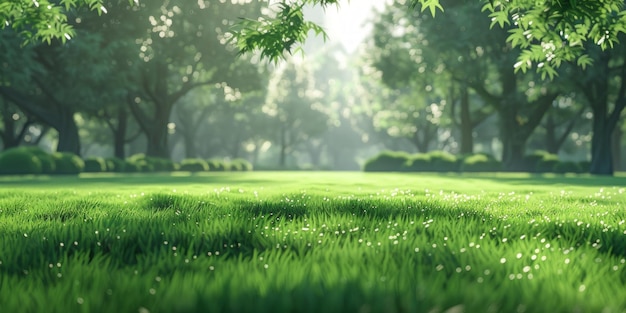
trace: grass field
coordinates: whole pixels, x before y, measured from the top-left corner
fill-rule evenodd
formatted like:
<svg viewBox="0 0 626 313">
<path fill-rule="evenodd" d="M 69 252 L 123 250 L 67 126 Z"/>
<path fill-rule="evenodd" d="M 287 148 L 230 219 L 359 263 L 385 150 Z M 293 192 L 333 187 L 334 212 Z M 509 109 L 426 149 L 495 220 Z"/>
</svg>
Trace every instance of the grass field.
<svg viewBox="0 0 626 313">
<path fill-rule="evenodd" d="M 562 177 L 543 177 L 518 174 L 470 175 L 257 172 L 192 175 L 83 175 L 79 177 L 25 178 L 0 177 L 0 312 L 433 312 L 626 312 L 626 178 Z"/>
</svg>

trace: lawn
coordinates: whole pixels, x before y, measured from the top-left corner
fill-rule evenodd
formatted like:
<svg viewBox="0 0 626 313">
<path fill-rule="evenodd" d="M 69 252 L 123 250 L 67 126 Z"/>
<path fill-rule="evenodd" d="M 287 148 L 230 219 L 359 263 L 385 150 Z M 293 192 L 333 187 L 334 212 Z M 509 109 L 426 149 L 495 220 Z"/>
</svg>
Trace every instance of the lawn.
<svg viewBox="0 0 626 313">
<path fill-rule="evenodd" d="M 0 312 L 468 312 L 626 312 L 626 177 L 534 176 L 519 174 L 465 175 L 292 172 L 255 172 L 158 175 L 82 175 L 78 177 L 0 177 Z"/>
</svg>

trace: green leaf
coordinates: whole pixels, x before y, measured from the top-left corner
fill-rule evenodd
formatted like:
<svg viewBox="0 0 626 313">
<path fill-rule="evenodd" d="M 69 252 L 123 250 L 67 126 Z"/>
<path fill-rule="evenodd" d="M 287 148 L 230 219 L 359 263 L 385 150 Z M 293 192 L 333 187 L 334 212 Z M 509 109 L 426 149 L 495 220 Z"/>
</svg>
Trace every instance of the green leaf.
<svg viewBox="0 0 626 313">
<path fill-rule="evenodd" d="M 420 0 L 422 5 L 421 12 L 426 11 L 424 10 L 429 9 L 432 16 L 434 17 L 437 9 L 441 10 L 443 13 L 443 8 L 439 2 L 439 0 Z"/>
<path fill-rule="evenodd" d="M 581 55 L 580 55 L 577 60 L 577 65 L 584 69 L 587 67 L 585 66 L 591 65 L 593 64 L 593 60 L 589 55 L 585 54 Z"/>
</svg>

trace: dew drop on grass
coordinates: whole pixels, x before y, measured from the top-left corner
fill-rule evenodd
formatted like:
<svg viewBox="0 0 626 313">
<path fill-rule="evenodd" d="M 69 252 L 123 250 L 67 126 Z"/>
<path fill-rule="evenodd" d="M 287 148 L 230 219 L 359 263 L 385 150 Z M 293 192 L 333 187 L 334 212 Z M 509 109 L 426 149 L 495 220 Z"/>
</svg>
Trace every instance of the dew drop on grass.
<svg viewBox="0 0 626 313">
<path fill-rule="evenodd" d="M 504 262 L 505 264 L 507 260 L 506 259 L 506 258 L 501 258 L 500 261 L 500 263 L 504 264 Z"/>
<path fill-rule="evenodd" d="M 83 304 L 84 303 L 84 299 L 80 297 L 77 298 L 77 303 L 79 304 Z"/>
<path fill-rule="evenodd" d="M 578 292 L 584 292 L 586 288 L 586 286 L 585 285 L 581 285 L 578 290 L 580 291 Z"/>
</svg>

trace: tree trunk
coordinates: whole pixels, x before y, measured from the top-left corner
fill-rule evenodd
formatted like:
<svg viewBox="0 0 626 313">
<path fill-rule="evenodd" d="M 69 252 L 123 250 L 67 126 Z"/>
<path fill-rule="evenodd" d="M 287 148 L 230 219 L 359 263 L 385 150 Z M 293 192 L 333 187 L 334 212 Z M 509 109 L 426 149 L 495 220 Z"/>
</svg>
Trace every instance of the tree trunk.
<svg viewBox="0 0 626 313">
<path fill-rule="evenodd" d="M 7 87 L 0 86 L 0 94 L 17 106 L 22 111 L 35 118 L 45 124 L 57 130 L 59 137 L 59 141 L 57 147 L 57 151 L 69 152 L 80 155 L 80 139 L 78 133 L 78 128 L 74 119 L 74 113 L 73 109 L 63 106 L 51 99 L 54 105 L 46 103 L 37 102 L 15 89 Z"/>
<path fill-rule="evenodd" d="M 614 172 L 612 154 L 612 129 L 605 122 L 605 115 L 601 114 L 596 114 L 594 111 L 593 124 L 593 134 L 591 148 L 591 152 L 592 156 L 590 173 L 597 175 L 613 175 Z"/>
<path fill-rule="evenodd" d="M 461 104 L 460 130 L 461 134 L 460 154 L 473 154 L 473 123 L 471 117 L 469 99 L 469 92 L 466 86 L 462 91 L 460 104 Z"/>
<path fill-rule="evenodd" d="M 234 158 L 239 158 L 241 150 L 242 145 L 240 137 L 241 138 L 242 137 L 241 132 L 239 129 L 236 134 L 232 144 L 231 157 Z"/>
<path fill-rule="evenodd" d="M 612 151 L 613 151 L 612 155 L 614 171 L 621 171 L 622 169 L 621 162 L 621 144 L 623 136 L 623 132 L 621 128 L 619 127 L 615 127 L 612 138 Z"/>
<path fill-rule="evenodd" d="M 186 158 L 196 158 L 198 155 L 195 143 L 194 137 L 195 137 L 193 133 L 186 131 L 185 130 L 182 134 L 183 139 L 185 148 L 185 154 Z"/>
<path fill-rule="evenodd" d="M 58 134 L 58 140 L 57 151 L 62 152 L 70 152 L 80 156 L 80 139 L 78 131 L 78 128 L 74 119 L 74 112 L 70 110 L 64 110 L 64 112 L 59 112 L 60 116 L 59 123 L 56 125 L 51 125 L 57 130 Z"/>
<path fill-rule="evenodd" d="M 417 129 L 414 133 L 411 141 L 414 145 L 419 153 L 427 153 L 429 149 L 429 145 L 431 141 L 433 134 L 433 127 L 436 132 L 436 127 L 430 123 L 425 123 L 422 127 Z"/>
<path fill-rule="evenodd" d="M 557 154 L 560 147 L 557 143 L 556 126 L 554 119 L 553 113 L 549 111 L 546 121 L 545 128 L 546 132 L 545 143 L 546 151 L 552 154 Z"/>
<path fill-rule="evenodd" d="M 320 142 L 317 144 L 310 142 L 309 142 L 307 146 L 307 148 L 311 162 L 311 163 L 315 168 L 319 168 L 321 164 L 322 153 L 323 151 L 322 147 L 322 143 Z"/>
<path fill-rule="evenodd" d="M 503 163 L 504 168 L 510 171 L 523 171 L 527 170 L 527 169 L 524 163 L 525 148 L 526 144 L 526 140 L 517 136 L 512 132 L 503 130 L 502 132 L 507 132 L 507 135 L 500 135 L 503 143 L 503 153 L 502 157 Z"/>
<path fill-rule="evenodd" d="M 149 156 L 163 158 L 171 158 L 167 141 L 168 139 L 168 127 L 169 117 L 173 104 L 169 102 L 161 101 L 157 99 L 152 99 L 152 105 L 154 112 L 152 116 L 150 116 L 138 105 L 140 104 L 133 99 L 129 99 L 128 103 L 132 113 L 146 136 L 147 146 L 146 155 Z"/>
<path fill-rule="evenodd" d="M 590 173 L 597 175 L 613 175 L 614 171 L 612 141 L 613 134 L 623 110 L 626 106 L 626 64 L 622 64 L 618 77 L 621 78 L 621 84 L 612 111 L 609 108 L 609 81 L 614 78 L 610 75 L 610 56 L 609 52 L 603 52 L 602 56 L 593 68 L 596 71 L 591 80 L 585 86 L 584 93 L 591 104 L 593 115 L 591 154 L 592 158 L 591 163 Z"/>
<path fill-rule="evenodd" d="M 169 151 L 167 143 L 167 128 L 163 127 L 155 126 L 147 135 L 147 148 L 146 155 L 149 156 L 163 158 L 169 158 Z"/>
<path fill-rule="evenodd" d="M 287 137 L 286 131 L 283 126 L 282 128 L 281 126 L 280 143 L 280 151 L 279 162 L 279 166 L 284 168 L 286 164 L 287 140 L 286 136 Z"/>
<path fill-rule="evenodd" d="M 111 129 L 113 133 L 113 137 L 114 155 L 117 158 L 121 159 L 125 159 L 126 155 L 125 149 L 126 139 L 126 134 L 128 126 L 128 114 L 125 108 L 119 108 L 117 112 L 117 116 L 118 124 L 116 129 Z"/>
</svg>

